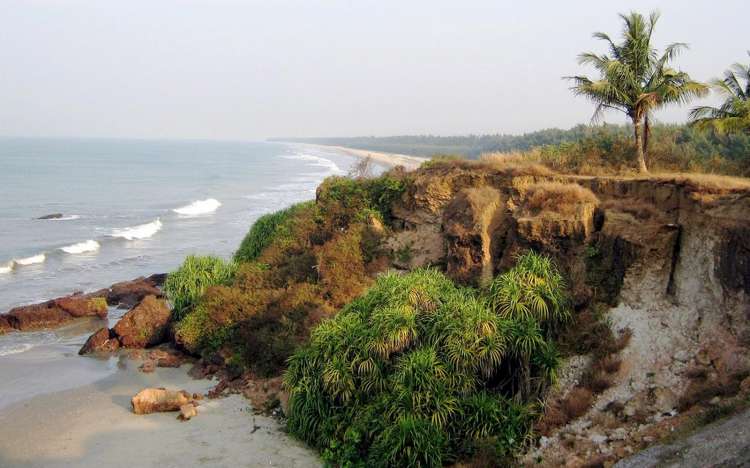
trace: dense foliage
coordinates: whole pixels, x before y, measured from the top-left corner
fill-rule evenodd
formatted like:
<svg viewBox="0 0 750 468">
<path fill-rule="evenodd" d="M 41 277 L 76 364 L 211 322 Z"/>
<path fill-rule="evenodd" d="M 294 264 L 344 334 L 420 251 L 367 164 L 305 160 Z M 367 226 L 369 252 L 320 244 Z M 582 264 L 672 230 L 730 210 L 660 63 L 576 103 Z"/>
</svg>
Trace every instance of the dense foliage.
<svg viewBox="0 0 750 468">
<path fill-rule="evenodd" d="M 164 288 L 173 308 L 175 320 L 180 320 L 195 306 L 207 288 L 211 286 L 231 283 L 237 265 L 233 262 L 226 262 L 220 258 L 211 256 L 191 256 L 186 258 L 180 268 L 167 276 Z"/>
<path fill-rule="evenodd" d="M 263 250 L 271 244 L 274 240 L 279 241 L 290 237 L 292 232 L 291 220 L 295 214 L 309 207 L 312 202 L 304 202 L 279 211 L 261 216 L 253 225 L 250 230 L 241 243 L 234 257 L 237 262 L 248 262 L 256 260 Z"/>
<path fill-rule="evenodd" d="M 502 286 L 492 291 L 489 298 L 472 289 L 459 288 L 441 273 L 433 270 L 419 270 L 403 275 L 391 274 L 380 276 L 372 288 L 313 330 L 309 343 L 291 357 L 284 382 L 290 391 L 289 427 L 291 432 L 321 450 L 328 462 L 341 466 L 438 466 L 474 452 L 481 445 L 491 445 L 497 457 L 509 456 L 523 441 L 533 420 L 530 404 L 553 379 L 559 361 L 551 336 L 549 325 L 565 318 L 563 281 L 549 260 L 532 253 L 520 258 L 517 267 L 497 279 L 498 285 L 515 284 L 518 277 L 522 287 L 531 286 L 540 294 L 521 295 L 504 294 Z M 520 310 L 519 303 L 538 314 L 507 314 L 506 310 Z"/>
<path fill-rule="evenodd" d="M 375 178 L 354 179 L 339 177 L 329 178 L 319 187 L 316 201 L 301 203 L 284 210 L 261 217 L 251 228 L 236 254 L 231 278 L 219 281 L 207 280 L 209 276 L 197 262 L 206 260 L 190 258 L 182 268 L 170 276 L 174 285 L 182 285 L 172 293 L 180 311 L 176 316 L 175 339 L 188 352 L 205 355 L 221 349 L 232 354 L 260 375 L 277 375 L 286 366 L 286 360 L 300 344 L 305 342 L 312 327 L 358 295 L 371 284 L 371 276 L 388 264 L 379 245 L 390 219 L 390 205 L 406 188 L 407 180 L 403 174 L 394 172 Z"/>
<path fill-rule="evenodd" d="M 737 134 L 731 135 L 722 135 L 684 126 L 659 125 L 651 128 L 649 151 L 649 160 L 653 171 L 665 171 L 713 173 L 735 175 L 750 175 L 750 135 Z M 539 161 L 555 170 L 585 174 L 610 173 L 626 173 L 634 169 L 635 148 L 632 143 L 631 128 L 608 126 L 592 128 L 576 141 L 541 147 L 525 154 L 529 158 Z"/>
<path fill-rule="evenodd" d="M 634 169 L 635 151 L 632 126 L 620 125 L 579 125 L 568 130 L 548 129 L 520 135 L 477 135 L 448 137 L 430 136 L 379 137 L 326 139 L 327 143 L 366 149 L 430 156 L 449 154 L 475 158 L 484 153 L 497 152 L 506 153 L 521 152 L 536 156 L 541 153 L 545 162 L 554 168 L 562 170 L 590 172 L 605 171 L 620 172 Z M 651 123 L 649 142 L 649 159 L 653 170 L 704 172 L 730 174 L 750 174 L 750 135 L 736 134 L 721 135 L 682 125 L 664 125 Z"/>
</svg>

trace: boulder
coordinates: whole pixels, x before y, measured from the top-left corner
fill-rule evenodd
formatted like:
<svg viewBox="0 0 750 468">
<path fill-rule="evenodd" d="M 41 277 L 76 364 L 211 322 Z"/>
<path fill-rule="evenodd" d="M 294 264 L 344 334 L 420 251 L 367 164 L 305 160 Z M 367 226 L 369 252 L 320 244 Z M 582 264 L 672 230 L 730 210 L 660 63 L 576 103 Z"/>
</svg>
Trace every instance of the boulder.
<svg viewBox="0 0 750 468">
<path fill-rule="evenodd" d="M 155 286 L 160 287 L 162 287 L 166 281 L 167 275 L 166 273 L 161 273 L 157 274 L 153 274 L 146 278 L 146 280 Z"/>
<path fill-rule="evenodd" d="M 75 318 L 88 316 L 106 318 L 107 314 L 107 304 L 102 298 L 98 298 L 91 295 L 75 294 L 40 303 L 12 308 L 7 314 L 0 315 L 0 330 L 7 327 L 21 331 L 27 331 L 44 328 L 58 327 Z"/>
<path fill-rule="evenodd" d="M 154 372 L 156 367 L 156 363 L 152 360 L 147 360 L 143 362 L 143 363 L 139 368 L 140 371 L 144 373 L 150 373 Z"/>
<path fill-rule="evenodd" d="M 153 361 L 157 367 L 164 367 L 177 368 L 181 366 L 184 362 L 185 357 L 182 353 L 166 351 L 162 349 L 155 349 L 149 353 L 149 359 Z"/>
<path fill-rule="evenodd" d="M 44 303 L 22 306 L 11 309 L 4 317 L 4 321 L 6 321 L 14 328 L 20 331 L 28 331 L 42 328 L 46 328 L 59 326 L 69 321 L 73 318 L 70 314 L 55 305 L 53 300 Z"/>
<path fill-rule="evenodd" d="M 5 315 L 0 315 L 0 335 L 1 335 L 10 331 L 14 330 L 14 329 L 9 320 Z"/>
<path fill-rule="evenodd" d="M 83 355 L 95 352 L 114 352 L 120 347 L 120 343 L 117 338 L 117 337 L 112 331 L 107 328 L 101 328 L 89 337 L 83 346 L 79 351 L 78 355 Z"/>
<path fill-rule="evenodd" d="M 142 348 L 154 346 L 164 342 L 167 337 L 168 326 L 171 318 L 171 312 L 165 300 L 158 298 L 154 295 L 148 295 L 135 307 L 126 313 L 115 326 L 113 330 L 118 337 L 122 346 L 128 348 Z"/>
<path fill-rule="evenodd" d="M 107 317 L 108 312 L 106 300 L 104 298 L 90 297 L 82 295 L 74 295 L 56 299 L 53 302 L 55 306 L 63 310 L 74 317 L 95 316 L 103 319 Z"/>
<path fill-rule="evenodd" d="M 130 281 L 126 281 L 113 284 L 108 290 L 106 300 L 111 305 L 115 305 L 122 304 L 128 307 L 133 307 L 143 300 L 147 296 L 152 295 L 160 298 L 162 294 L 157 286 L 158 274 L 148 278 L 140 277 Z"/>
<path fill-rule="evenodd" d="M 180 413 L 177 418 L 183 421 L 186 421 L 197 415 L 197 411 L 196 407 L 192 402 L 187 404 L 183 405 L 179 408 Z"/>
<path fill-rule="evenodd" d="M 190 394 L 182 390 L 168 390 L 164 388 L 147 388 L 142 390 L 131 399 L 132 408 L 135 414 L 147 414 L 155 412 L 160 412 L 179 411 L 181 407 L 190 403 Z"/>
</svg>

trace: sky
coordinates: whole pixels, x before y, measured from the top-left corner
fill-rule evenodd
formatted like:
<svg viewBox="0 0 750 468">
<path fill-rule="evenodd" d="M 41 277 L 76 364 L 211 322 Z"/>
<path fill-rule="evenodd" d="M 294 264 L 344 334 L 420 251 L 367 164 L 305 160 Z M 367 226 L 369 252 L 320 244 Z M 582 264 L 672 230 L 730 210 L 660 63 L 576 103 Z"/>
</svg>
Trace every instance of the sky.
<svg viewBox="0 0 750 468">
<path fill-rule="evenodd" d="M 745 53 L 750 47 L 746 0 L 672 1 L 572 0 L 564 1 L 318 0 L 0 0 L 0 136 L 91 137 L 255 140 L 270 137 L 353 136 L 367 135 L 517 133 L 589 122 L 594 106 L 572 95 L 562 76 L 588 72 L 577 64 L 575 56 L 584 51 L 605 52 L 604 44 L 591 38 L 592 31 L 620 34 L 619 12 L 660 10 L 662 15 L 653 39 L 658 48 L 670 42 L 688 42 L 691 48 L 675 63 L 700 81 L 719 76 L 731 63 L 750 60 Z M 689 108 L 677 107 L 656 113 L 661 122 L 684 122 Z M 620 114 L 608 114 L 607 122 L 624 123 Z"/>
</svg>

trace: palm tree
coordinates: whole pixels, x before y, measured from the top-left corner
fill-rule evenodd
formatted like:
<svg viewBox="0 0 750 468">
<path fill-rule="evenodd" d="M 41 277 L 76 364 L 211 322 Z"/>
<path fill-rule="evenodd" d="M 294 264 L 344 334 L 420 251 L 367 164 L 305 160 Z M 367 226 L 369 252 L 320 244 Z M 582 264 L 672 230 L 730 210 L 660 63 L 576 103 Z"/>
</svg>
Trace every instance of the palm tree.
<svg viewBox="0 0 750 468">
<path fill-rule="evenodd" d="M 750 133 L 750 65 L 735 63 L 730 70 L 725 71 L 723 79 L 715 79 L 711 81 L 712 87 L 720 94 L 726 98 L 720 107 L 702 106 L 692 109 L 690 114 L 691 124 L 699 128 L 712 128 L 718 133 L 736 133 L 741 132 Z M 740 82 L 744 81 L 744 85 Z"/>
<path fill-rule="evenodd" d="M 647 19 L 639 13 L 632 12 L 627 15 L 619 14 L 624 23 L 621 43 L 617 44 L 606 33 L 596 32 L 593 37 L 605 41 L 609 48 L 609 54 L 598 55 L 591 52 L 580 54 L 579 64 L 593 66 L 600 74 L 599 80 L 580 75 L 567 78 L 575 84 L 571 88 L 575 94 L 587 97 L 597 105 L 592 120 L 597 121 L 605 110 L 612 109 L 625 113 L 632 121 L 639 168 L 640 172 L 648 172 L 646 162 L 650 115 L 657 109 L 671 103 L 685 103 L 698 96 L 707 94 L 707 85 L 692 80 L 687 73 L 672 69 L 668 65 L 687 45 L 683 43 L 674 43 L 667 46 L 661 56 L 652 45 L 651 38 L 659 16 L 659 12 L 652 12 Z"/>
</svg>

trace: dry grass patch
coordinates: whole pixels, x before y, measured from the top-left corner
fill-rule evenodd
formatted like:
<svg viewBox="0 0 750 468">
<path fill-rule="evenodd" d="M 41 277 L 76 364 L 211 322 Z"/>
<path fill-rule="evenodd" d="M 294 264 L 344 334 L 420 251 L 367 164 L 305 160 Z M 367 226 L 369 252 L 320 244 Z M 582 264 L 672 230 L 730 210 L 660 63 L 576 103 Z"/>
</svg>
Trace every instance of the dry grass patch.
<svg viewBox="0 0 750 468">
<path fill-rule="evenodd" d="M 695 191 L 719 194 L 746 191 L 750 191 L 750 178 L 736 177 L 713 174 L 687 173 L 656 173 L 649 175 L 635 178 L 640 179 L 647 179 L 668 182 L 672 182 L 680 185 L 684 185 Z"/>
<path fill-rule="evenodd" d="M 527 156 L 522 153 L 506 153 L 494 152 L 492 153 L 485 153 L 480 156 L 478 164 L 483 167 L 501 172 L 506 173 L 512 176 L 550 176 L 555 173 L 549 168 L 532 160 Z"/>
<path fill-rule="evenodd" d="M 585 204 L 598 204 L 599 200 L 590 190 L 575 183 L 544 182 L 530 185 L 526 190 L 524 207 L 528 210 L 536 213 L 547 212 L 551 212 L 570 215 L 576 213 L 578 206 Z"/>
<path fill-rule="evenodd" d="M 553 170 L 539 163 L 525 154 L 520 152 L 512 153 L 484 153 L 477 159 L 469 159 L 458 156 L 436 156 L 422 164 L 421 168 L 425 169 L 436 168 L 458 168 L 468 170 L 483 170 L 499 172 L 512 177 L 523 176 L 551 176 L 555 174 Z"/>
</svg>

